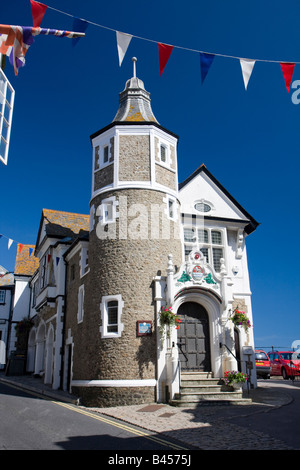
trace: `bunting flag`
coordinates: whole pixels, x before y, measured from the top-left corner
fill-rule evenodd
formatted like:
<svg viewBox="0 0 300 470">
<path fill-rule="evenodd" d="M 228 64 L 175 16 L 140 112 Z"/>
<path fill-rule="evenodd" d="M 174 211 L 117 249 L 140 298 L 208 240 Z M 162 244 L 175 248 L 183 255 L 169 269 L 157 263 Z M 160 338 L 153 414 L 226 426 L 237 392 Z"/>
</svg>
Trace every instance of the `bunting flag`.
<svg viewBox="0 0 300 470">
<path fill-rule="evenodd" d="M 201 79 L 202 83 L 203 84 L 209 69 L 215 56 L 213 54 L 203 53 L 201 51 L 200 56 L 201 75 Z"/>
<path fill-rule="evenodd" d="M 242 70 L 243 78 L 246 91 L 247 89 L 248 83 L 253 70 L 254 64 L 255 64 L 255 60 L 244 59 L 240 59 L 240 63 Z"/>
<path fill-rule="evenodd" d="M 20 254 L 22 252 L 23 248 L 24 245 L 22 244 L 18 244 L 18 254 Z"/>
<path fill-rule="evenodd" d="M 0 25 L 0 53 L 8 56 L 12 65 L 14 66 L 15 75 L 18 75 L 18 69 L 25 65 L 25 56 L 29 48 L 34 42 L 33 36 L 40 35 L 51 35 L 72 38 L 85 36 L 85 34 L 80 32 L 74 32 L 34 27 L 28 27 L 5 25 Z"/>
<path fill-rule="evenodd" d="M 121 66 L 123 60 L 129 45 L 132 38 L 132 36 L 125 33 L 122 33 L 118 31 L 116 31 L 117 48 L 118 52 L 119 60 L 119 66 Z"/>
<path fill-rule="evenodd" d="M 8 248 L 9 250 L 11 246 L 13 242 L 13 240 L 12 239 L 8 239 Z"/>
<path fill-rule="evenodd" d="M 289 92 L 294 69 L 295 64 L 293 63 L 280 63 L 286 85 L 287 91 Z"/>
<path fill-rule="evenodd" d="M 300 62 L 289 63 L 277 60 L 249 59 L 245 59 L 238 57 L 224 54 L 207 52 L 183 47 L 176 45 L 169 45 L 153 40 L 121 32 L 109 27 L 86 20 L 79 19 L 70 14 L 34 0 L 30 0 L 34 25 L 40 25 L 47 9 L 49 9 L 65 15 L 69 17 L 73 17 L 79 31 L 84 31 L 89 23 L 94 26 L 108 30 L 116 33 L 119 62 L 120 67 L 132 38 L 136 38 L 142 40 L 158 44 L 159 52 L 159 59 L 160 75 L 162 75 L 171 53 L 174 48 L 200 53 L 201 73 L 201 79 L 203 83 L 215 56 L 239 60 L 242 70 L 244 84 L 246 91 L 252 73 L 255 62 L 269 62 L 280 63 L 287 90 L 289 93 L 294 68 L 295 64 L 300 64 Z M 15 67 L 16 74 L 19 66 L 24 65 L 24 53 L 18 57 L 18 52 L 7 52 L 5 48 L 9 47 L 17 50 L 13 34 L 18 34 L 13 32 L 8 38 L 6 44 L 1 35 L 0 29 L 0 53 L 12 56 L 11 60 Z M 25 52 L 33 41 L 25 47 Z M 17 59 L 21 62 L 18 66 Z M 74 40 L 72 44 L 77 44 Z M 18 28 L 10 26 L 9 28 Z"/>
<path fill-rule="evenodd" d="M 33 248 L 29 248 L 29 256 L 30 258 L 33 252 Z"/>
<path fill-rule="evenodd" d="M 47 9 L 47 6 L 39 2 L 33 1 L 35 0 L 30 0 L 32 12 L 33 22 L 33 26 L 35 27 L 39 27 L 42 21 L 44 16 Z"/>
<path fill-rule="evenodd" d="M 60 258 L 58 257 L 56 257 L 56 265 L 58 265 L 60 260 Z"/>
<path fill-rule="evenodd" d="M 88 26 L 88 24 L 86 21 L 79 18 L 74 18 L 73 25 L 73 30 L 80 32 L 85 32 Z M 77 44 L 80 39 L 80 37 L 78 37 L 72 39 L 72 43 L 73 47 Z"/>
<path fill-rule="evenodd" d="M 172 52 L 174 46 L 158 43 L 159 55 L 160 74 L 161 76 L 167 63 Z"/>
</svg>

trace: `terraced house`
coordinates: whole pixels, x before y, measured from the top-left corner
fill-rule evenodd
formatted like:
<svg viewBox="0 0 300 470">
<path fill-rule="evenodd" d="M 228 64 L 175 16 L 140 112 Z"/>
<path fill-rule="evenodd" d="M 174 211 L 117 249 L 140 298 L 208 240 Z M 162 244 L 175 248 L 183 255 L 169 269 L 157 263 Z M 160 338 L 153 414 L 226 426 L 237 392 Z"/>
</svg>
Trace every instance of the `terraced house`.
<svg viewBox="0 0 300 470">
<path fill-rule="evenodd" d="M 92 135 L 92 183 L 89 216 L 50 210 L 43 210 L 34 255 L 38 262 L 38 268 L 28 283 L 31 291 L 30 317 L 35 321 L 29 335 L 27 357 L 27 372 L 39 374 L 53 387 L 71 391 L 79 396 L 85 405 L 109 406 L 150 402 L 174 402 L 182 395 L 183 376 L 201 373 L 217 380 L 223 377 L 226 370 L 241 370 L 250 374 L 251 386 L 256 386 L 251 297 L 245 240 L 257 227 L 257 222 L 230 194 L 202 163 L 187 180 L 178 185 L 177 162 L 177 136 L 159 124 L 151 108 L 150 95 L 134 73 L 119 96 L 119 107 L 112 122 Z M 178 329 L 161 325 L 160 311 L 164 307 L 171 307 L 173 312 L 180 315 L 181 322 Z M 244 311 L 251 324 L 251 328 L 243 329 L 232 322 L 232 314 L 237 307 Z"/>
</svg>

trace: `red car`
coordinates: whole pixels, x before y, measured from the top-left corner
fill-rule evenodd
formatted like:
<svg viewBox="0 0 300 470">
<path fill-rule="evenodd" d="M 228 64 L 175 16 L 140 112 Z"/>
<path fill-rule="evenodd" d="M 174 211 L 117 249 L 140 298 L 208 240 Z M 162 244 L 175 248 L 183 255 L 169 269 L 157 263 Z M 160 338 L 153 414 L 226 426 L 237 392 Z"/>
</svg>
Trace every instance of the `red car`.
<svg viewBox="0 0 300 470">
<path fill-rule="evenodd" d="M 271 363 L 271 375 L 281 375 L 285 379 L 289 379 L 289 378 L 293 380 L 295 377 L 300 375 L 300 362 L 299 355 L 294 353 L 290 351 L 273 351 L 268 353 Z"/>
<path fill-rule="evenodd" d="M 271 363 L 267 353 L 262 350 L 255 350 L 255 358 L 256 368 L 257 378 L 261 377 L 265 379 L 269 379 L 270 378 L 271 368 Z"/>
</svg>

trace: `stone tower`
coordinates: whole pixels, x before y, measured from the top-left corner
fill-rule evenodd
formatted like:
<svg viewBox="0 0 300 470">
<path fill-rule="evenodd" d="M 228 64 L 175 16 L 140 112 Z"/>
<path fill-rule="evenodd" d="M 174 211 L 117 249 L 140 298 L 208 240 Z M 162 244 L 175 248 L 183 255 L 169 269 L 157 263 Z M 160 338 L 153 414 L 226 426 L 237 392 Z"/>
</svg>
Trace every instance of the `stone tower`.
<svg viewBox="0 0 300 470">
<path fill-rule="evenodd" d="M 111 406 L 140 403 L 156 400 L 157 359 L 157 315 L 153 293 L 153 280 L 156 275 L 165 276 L 169 253 L 173 255 L 174 265 L 181 265 L 183 256 L 180 234 L 180 210 L 178 198 L 177 159 L 177 136 L 164 128 L 158 123 L 151 109 L 150 94 L 145 90 L 143 82 L 136 77 L 134 57 L 133 77 L 127 81 L 124 90 L 119 96 L 119 108 L 111 124 L 92 135 L 93 159 L 92 193 L 90 202 L 89 271 L 84 303 L 84 345 L 81 349 L 81 357 L 75 359 L 74 380 L 84 383 L 89 380 L 89 385 L 81 388 L 80 394 L 84 401 L 100 406 Z M 140 335 L 139 322 L 151 329 Z"/>
</svg>

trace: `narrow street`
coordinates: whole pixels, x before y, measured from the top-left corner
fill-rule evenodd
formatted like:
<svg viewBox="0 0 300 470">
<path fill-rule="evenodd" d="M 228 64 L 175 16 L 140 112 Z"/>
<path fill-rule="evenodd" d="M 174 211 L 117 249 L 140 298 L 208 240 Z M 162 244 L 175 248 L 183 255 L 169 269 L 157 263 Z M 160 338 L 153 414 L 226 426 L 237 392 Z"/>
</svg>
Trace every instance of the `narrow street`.
<svg viewBox="0 0 300 470">
<path fill-rule="evenodd" d="M 47 400 L 13 387 L 0 383 L 0 393 L 1 397 L 0 404 L 0 450 L 112 450 L 116 451 L 143 450 L 151 451 L 155 450 L 184 451 L 188 446 L 179 443 L 159 436 L 155 433 L 146 431 L 111 418 L 102 416 L 69 404 Z"/>
</svg>

